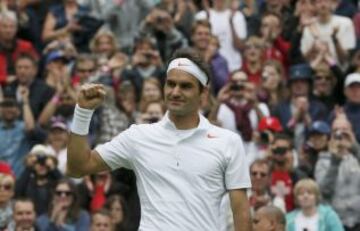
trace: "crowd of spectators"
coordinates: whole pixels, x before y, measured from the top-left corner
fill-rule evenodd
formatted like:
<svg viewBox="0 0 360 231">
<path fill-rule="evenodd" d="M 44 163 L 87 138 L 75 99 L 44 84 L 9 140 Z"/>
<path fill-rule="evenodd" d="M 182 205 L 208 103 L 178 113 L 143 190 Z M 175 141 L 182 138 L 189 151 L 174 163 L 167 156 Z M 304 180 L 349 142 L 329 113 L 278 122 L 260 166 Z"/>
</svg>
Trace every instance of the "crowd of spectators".
<svg viewBox="0 0 360 231">
<path fill-rule="evenodd" d="M 137 230 L 140 219 L 140 203 L 137 195 L 136 178 L 133 172 L 124 168 L 111 172 L 103 172 L 80 179 L 66 178 L 68 134 L 79 88 L 84 83 L 100 83 L 106 85 L 107 99 L 94 113 L 88 137 L 92 147 L 109 140 L 133 124 L 158 122 L 166 112 L 162 94 L 167 62 L 177 49 L 191 49 L 201 54 L 211 70 L 211 89 L 207 98 L 203 100 L 201 113 L 213 123 L 241 135 L 249 162 L 252 188 L 248 190 L 255 230 L 279 230 L 360 231 L 360 4 L 355 0 L 136 0 L 0 0 L 0 231 L 41 230 L 93 230 Z M 220 230 L 232 230 L 231 212 L 225 196 L 223 205 L 224 225 Z"/>
</svg>

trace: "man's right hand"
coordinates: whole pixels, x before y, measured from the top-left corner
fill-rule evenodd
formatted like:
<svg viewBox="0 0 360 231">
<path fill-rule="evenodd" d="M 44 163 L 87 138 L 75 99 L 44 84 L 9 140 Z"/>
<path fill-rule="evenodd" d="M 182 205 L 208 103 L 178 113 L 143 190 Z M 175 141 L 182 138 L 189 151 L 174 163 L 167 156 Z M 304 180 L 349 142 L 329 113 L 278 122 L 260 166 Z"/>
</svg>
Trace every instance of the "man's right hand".
<svg viewBox="0 0 360 231">
<path fill-rule="evenodd" d="M 77 103 L 81 108 L 93 110 L 96 108 L 103 102 L 106 95 L 106 92 L 103 85 L 101 84 L 83 84 L 85 85 L 81 86 L 80 90 L 78 93 L 77 99 Z"/>
</svg>

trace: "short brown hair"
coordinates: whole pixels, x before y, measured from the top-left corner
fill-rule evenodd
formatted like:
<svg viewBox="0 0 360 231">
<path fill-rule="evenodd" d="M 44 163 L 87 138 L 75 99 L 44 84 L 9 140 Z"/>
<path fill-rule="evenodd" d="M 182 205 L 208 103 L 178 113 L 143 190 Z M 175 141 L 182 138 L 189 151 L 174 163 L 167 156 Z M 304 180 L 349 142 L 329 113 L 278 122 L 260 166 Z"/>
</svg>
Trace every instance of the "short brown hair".
<svg viewBox="0 0 360 231">
<path fill-rule="evenodd" d="M 207 20 L 196 20 L 192 25 L 191 30 L 191 34 L 194 34 L 197 28 L 201 26 L 206 27 L 211 31 L 211 25 L 209 21 Z"/>
</svg>

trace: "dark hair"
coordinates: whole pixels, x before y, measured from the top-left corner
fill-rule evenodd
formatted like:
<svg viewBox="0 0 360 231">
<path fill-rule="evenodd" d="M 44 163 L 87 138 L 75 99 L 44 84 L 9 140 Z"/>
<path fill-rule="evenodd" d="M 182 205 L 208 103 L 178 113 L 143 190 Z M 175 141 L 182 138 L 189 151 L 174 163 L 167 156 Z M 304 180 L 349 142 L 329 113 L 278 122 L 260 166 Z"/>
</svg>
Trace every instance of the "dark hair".
<svg viewBox="0 0 360 231">
<path fill-rule="evenodd" d="M 279 140 L 285 140 L 289 143 L 289 147 L 292 148 L 293 148 L 293 143 L 292 138 L 289 134 L 285 133 L 275 133 L 274 136 L 273 144 L 274 143 Z"/>
<path fill-rule="evenodd" d="M 267 174 L 269 175 L 271 171 L 271 166 L 268 160 L 266 159 L 257 159 L 253 162 L 252 162 L 249 169 L 251 170 L 255 165 L 266 165 L 268 168 L 268 172 Z"/>
<path fill-rule="evenodd" d="M 125 227 L 127 227 L 127 225 L 130 221 L 128 218 L 128 208 L 123 197 L 119 194 L 114 194 L 107 198 L 104 208 L 110 211 L 111 209 L 111 205 L 116 202 L 119 202 L 122 208 L 123 215 L 123 219 L 120 224 L 115 224 L 117 228 L 116 230 L 125 230 L 124 226 Z"/>
<path fill-rule="evenodd" d="M 17 56 L 15 60 L 15 64 L 20 60 L 24 60 L 22 59 L 28 60 L 36 67 L 38 67 L 38 59 L 33 55 L 29 53 L 24 52 L 22 53 L 21 53 Z"/>
<path fill-rule="evenodd" d="M 86 61 L 90 61 L 94 63 L 95 67 L 96 68 L 98 64 L 97 61 L 96 57 L 92 54 L 84 53 L 78 55 L 75 61 L 74 70 L 77 70 L 79 63 L 85 62 Z"/>
<path fill-rule="evenodd" d="M 145 44 L 151 45 L 149 46 L 154 50 L 158 49 L 157 48 L 156 40 L 152 37 L 148 35 L 145 36 L 140 36 L 135 38 L 133 52 L 134 54 L 137 49 L 138 49 L 140 45 Z"/>
<path fill-rule="evenodd" d="M 173 56 L 169 61 L 168 64 L 173 60 L 179 58 L 186 58 L 190 60 L 196 64 L 206 75 L 208 77 L 207 84 L 208 84 L 208 86 L 211 81 L 211 74 L 209 66 L 204 60 L 200 53 L 194 49 L 190 48 L 184 48 L 176 51 Z M 204 86 L 197 80 L 201 93 L 204 88 Z"/>
<path fill-rule="evenodd" d="M 211 25 L 209 21 L 207 20 L 196 20 L 192 25 L 191 30 L 191 34 L 194 34 L 197 28 L 201 26 L 206 27 L 211 31 Z"/>
<path fill-rule="evenodd" d="M 50 215 L 53 208 L 53 206 L 56 189 L 60 184 L 66 184 L 69 186 L 70 190 L 72 193 L 73 201 L 68 210 L 67 218 L 71 218 L 69 219 L 73 222 L 79 218 L 80 214 L 80 210 L 81 210 L 79 202 L 79 197 L 76 185 L 75 184 L 70 178 L 65 178 L 67 177 L 60 179 L 55 185 L 54 189 L 53 187 L 52 197 L 49 209 L 49 213 Z"/>
<path fill-rule="evenodd" d="M 109 210 L 104 208 L 103 208 L 99 210 L 94 212 L 91 216 L 91 223 L 93 223 L 94 219 L 94 217 L 98 214 L 109 217 L 110 218 L 111 218 L 111 214 Z"/>
</svg>

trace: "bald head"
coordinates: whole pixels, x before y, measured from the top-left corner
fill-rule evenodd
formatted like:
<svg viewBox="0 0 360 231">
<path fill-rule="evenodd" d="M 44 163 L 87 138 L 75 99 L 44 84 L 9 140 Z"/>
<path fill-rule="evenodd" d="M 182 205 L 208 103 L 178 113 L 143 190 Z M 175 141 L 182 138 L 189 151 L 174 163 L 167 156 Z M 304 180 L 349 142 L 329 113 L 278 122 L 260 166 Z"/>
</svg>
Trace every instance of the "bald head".
<svg viewBox="0 0 360 231">
<path fill-rule="evenodd" d="M 253 225 L 254 231 L 285 231 L 286 221 L 285 217 L 282 211 L 278 208 L 274 206 L 264 206 L 257 210 L 254 216 L 253 223 Z"/>
</svg>

